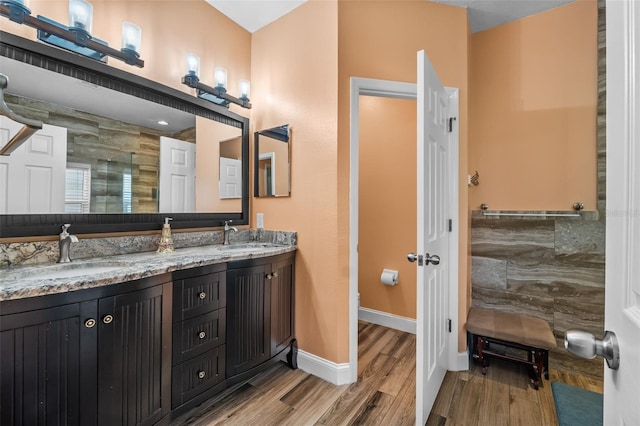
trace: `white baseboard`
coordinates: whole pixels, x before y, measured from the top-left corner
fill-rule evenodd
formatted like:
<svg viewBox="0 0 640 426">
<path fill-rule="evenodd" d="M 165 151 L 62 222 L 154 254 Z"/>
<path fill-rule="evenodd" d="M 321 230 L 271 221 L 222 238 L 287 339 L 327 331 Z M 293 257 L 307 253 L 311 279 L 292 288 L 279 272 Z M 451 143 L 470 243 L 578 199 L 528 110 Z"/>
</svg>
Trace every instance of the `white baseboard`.
<svg viewBox="0 0 640 426">
<path fill-rule="evenodd" d="M 350 378 L 350 368 L 349 363 L 344 363 L 338 364 L 302 350 L 298 350 L 298 367 L 306 372 L 329 382 L 335 385 L 339 385 L 351 383 Z"/>
<path fill-rule="evenodd" d="M 391 314 L 367 308 L 360 307 L 358 310 L 358 319 L 364 321 L 390 328 L 414 334 L 416 334 L 416 320 Z"/>
<path fill-rule="evenodd" d="M 453 365 L 448 370 L 455 371 L 465 371 L 469 369 L 469 355 L 468 351 L 464 351 L 457 354 L 454 360 Z"/>
</svg>

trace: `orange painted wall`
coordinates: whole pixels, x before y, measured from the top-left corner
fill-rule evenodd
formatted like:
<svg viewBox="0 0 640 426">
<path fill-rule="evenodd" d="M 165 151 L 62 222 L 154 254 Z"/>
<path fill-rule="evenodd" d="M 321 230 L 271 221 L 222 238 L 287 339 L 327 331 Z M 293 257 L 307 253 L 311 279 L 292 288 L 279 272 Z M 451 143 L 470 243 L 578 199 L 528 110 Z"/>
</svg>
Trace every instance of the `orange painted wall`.
<svg viewBox="0 0 640 426">
<path fill-rule="evenodd" d="M 597 4 L 595 0 L 582 0 L 474 34 L 471 38 L 470 84 L 471 88 L 470 105 L 471 128 L 470 133 L 469 172 L 479 171 L 480 185 L 471 189 L 471 208 L 477 210 L 482 203 L 489 204 L 489 209 L 520 210 L 570 210 L 573 202 L 582 201 L 586 210 L 596 210 L 597 169 L 596 161 L 597 47 Z"/>
<path fill-rule="evenodd" d="M 338 205 L 339 227 L 338 251 L 341 269 L 341 278 L 344 287 L 337 296 L 346 301 L 348 288 L 349 218 L 349 77 L 361 77 L 412 82 L 417 82 L 417 51 L 424 49 L 435 67 L 444 85 L 460 88 L 460 144 L 459 263 L 459 351 L 466 350 L 464 325 L 469 304 L 469 232 L 468 189 L 466 185 L 468 125 L 468 29 L 466 9 L 419 0 L 413 1 L 363 1 L 339 0 L 339 40 L 338 157 Z M 403 226 L 413 220 L 406 214 L 399 218 L 396 225 Z M 405 242 L 408 249 L 414 247 L 416 243 L 415 239 Z M 406 191 L 408 197 L 415 197 L 415 189 Z M 344 327 L 344 342 L 348 341 L 348 330 Z"/>
<path fill-rule="evenodd" d="M 337 122 L 338 16 L 336 2 L 310 1 L 252 35 L 252 126 L 254 131 L 290 123 L 293 129 L 291 144 L 291 171 L 292 175 L 291 198 L 251 198 L 252 225 L 255 226 L 255 213 L 263 212 L 265 229 L 289 230 L 298 232 L 298 248 L 296 268 L 296 328 L 300 349 L 335 362 L 348 362 L 348 333 L 348 326 L 348 283 L 345 270 L 347 260 L 338 257 L 336 242 L 338 238 L 338 222 L 348 220 L 337 215 Z"/>
<path fill-rule="evenodd" d="M 358 289 L 360 296 L 361 307 L 416 319 L 416 265 L 406 261 L 406 254 L 413 249 L 409 242 L 414 241 L 417 231 L 417 207 L 415 194 L 417 185 L 416 157 L 417 101 L 365 96 L 360 96 L 359 155 L 359 242 Z M 384 268 L 398 270 L 400 279 L 396 286 L 387 286 L 380 283 L 380 275 Z"/>
<path fill-rule="evenodd" d="M 181 77 L 186 73 L 186 55 L 191 52 L 200 56 L 200 76 L 203 82 L 212 84 L 215 66 L 224 66 L 228 73 L 228 88 L 230 93 L 237 94 L 239 79 L 249 79 L 251 70 L 251 34 L 202 0 L 158 1 L 91 0 L 94 7 L 93 35 L 108 42 L 110 46 L 120 50 L 121 38 L 121 23 L 126 20 L 136 24 L 142 28 L 141 58 L 145 61 L 144 69 L 130 66 L 119 60 L 109 59 L 109 65 L 150 79 L 191 94 L 191 89 L 181 83 Z M 39 14 L 68 25 L 68 0 L 31 0 L 29 4 L 33 15 Z M 31 39 L 37 39 L 35 29 L 13 23 L 6 19 L 0 19 L 0 29 Z M 248 111 L 233 105 L 231 110 L 247 117 Z"/>
</svg>

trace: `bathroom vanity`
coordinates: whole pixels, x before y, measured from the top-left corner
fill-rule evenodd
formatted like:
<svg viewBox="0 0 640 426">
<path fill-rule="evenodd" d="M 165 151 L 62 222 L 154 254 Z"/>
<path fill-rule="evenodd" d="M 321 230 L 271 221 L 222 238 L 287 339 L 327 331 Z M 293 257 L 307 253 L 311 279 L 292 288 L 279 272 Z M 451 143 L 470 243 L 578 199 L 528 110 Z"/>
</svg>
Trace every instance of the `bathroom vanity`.
<svg viewBox="0 0 640 426">
<path fill-rule="evenodd" d="M 229 386 L 247 379 L 288 355 L 290 365 L 295 366 L 295 247 L 261 243 L 245 243 L 229 246 L 216 245 L 179 249 L 168 255 L 144 253 L 93 260 L 77 261 L 70 264 L 24 267 L 1 270 L 0 278 L 0 424 L 20 424 L 111 425 L 120 424 L 165 424 L 187 410 L 213 397 Z"/>
</svg>

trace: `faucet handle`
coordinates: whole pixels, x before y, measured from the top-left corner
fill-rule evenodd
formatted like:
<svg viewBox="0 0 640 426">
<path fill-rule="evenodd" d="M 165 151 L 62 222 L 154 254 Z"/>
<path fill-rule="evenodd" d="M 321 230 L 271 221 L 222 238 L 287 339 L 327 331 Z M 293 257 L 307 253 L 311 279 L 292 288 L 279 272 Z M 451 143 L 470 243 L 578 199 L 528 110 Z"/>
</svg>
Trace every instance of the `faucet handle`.
<svg viewBox="0 0 640 426">
<path fill-rule="evenodd" d="M 63 224 L 62 227 L 62 231 L 65 232 L 66 232 L 71 225 L 72 224 Z"/>
</svg>

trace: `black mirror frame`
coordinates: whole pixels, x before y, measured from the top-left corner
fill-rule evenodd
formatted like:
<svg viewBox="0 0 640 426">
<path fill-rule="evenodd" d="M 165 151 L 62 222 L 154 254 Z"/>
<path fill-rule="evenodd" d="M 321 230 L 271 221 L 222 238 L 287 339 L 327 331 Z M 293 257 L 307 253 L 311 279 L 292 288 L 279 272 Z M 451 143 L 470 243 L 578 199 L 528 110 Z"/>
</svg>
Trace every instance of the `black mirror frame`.
<svg viewBox="0 0 640 426">
<path fill-rule="evenodd" d="M 173 229 L 202 228 L 222 226 L 225 220 L 233 220 L 233 225 L 247 225 L 249 221 L 249 119 L 230 111 L 226 108 L 147 79 L 109 66 L 103 63 L 20 37 L 0 30 L 0 56 L 12 59 L 82 80 L 120 92 L 174 108 L 242 129 L 242 164 L 243 182 L 242 187 L 242 211 L 238 213 L 163 213 L 141 214 L 56 214 L 0 215 L 0 238 L 8 238 L 55 235 L 60 232 L 62 224 L 70 223 L 74 234 L 108 233 L 159 230 L 164 222 L 164 217 L 169 216 L 173 218 L 172 225 Z"/>
<path fill-rule="evenodd" d="M 290 124 L 279 126 L 273 128 L 256 131 L 254 133 L 254 198 L 277 198 L 273 196 L 261 197 L 259 187 L 259 169 L 258 171 L 259 163 L 259 136 L 264 136 L 284 142 L 289 143 L 289 136 L 272 130 L 285 127 L 287 127 L 287 132 L 288 134 Z M 288 148 L 289 152 L 289 162 L 291 159 L 291 148 L 289 144 Z M 285 197 L 291 197 L 291 192 Z"/>
</svg>

